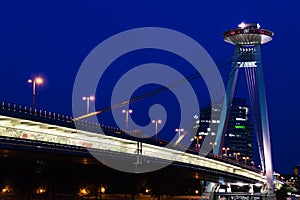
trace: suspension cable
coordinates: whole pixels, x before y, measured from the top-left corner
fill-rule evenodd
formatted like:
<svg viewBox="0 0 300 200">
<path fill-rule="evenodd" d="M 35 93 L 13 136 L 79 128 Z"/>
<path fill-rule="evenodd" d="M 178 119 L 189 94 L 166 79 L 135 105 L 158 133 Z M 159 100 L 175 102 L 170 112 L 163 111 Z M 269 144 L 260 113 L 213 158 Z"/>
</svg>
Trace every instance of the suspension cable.
<svg viewBox="0 0 300 200">
<path fill-rule="evenodd" d="M 77 121 L 83 119 L 100 114 L 101 113 L 109 111 L 123 106 L 140 100 L 148 97 L 161 92 L 168 90 L 169 88 L 173 88 L 183 84 L 187 82 L 189 82 L 202 76 L 212 72 L 216 70 L 216 69 L 220 69 L 227 65 L 227 64 L 232 62 L 231 58 L 233 57 L 231 56 L 224 59 L 226 62 L 216 66 L 218 67 L 210 66 L 206 68 L 201 71 L 188 76 L 187 78 L 183 78 L 172 83 L 166 86 L 163 86 L 149 92 L 143 94 L 136 97 L 111 106 L 106 108 L 77 117 L 73 119 L 73 121 Z M 222 60 L 220 63 L 223 62 Z M 230 61 L 227 60 L 231 59 L 230 60 Z"/>
</svg>

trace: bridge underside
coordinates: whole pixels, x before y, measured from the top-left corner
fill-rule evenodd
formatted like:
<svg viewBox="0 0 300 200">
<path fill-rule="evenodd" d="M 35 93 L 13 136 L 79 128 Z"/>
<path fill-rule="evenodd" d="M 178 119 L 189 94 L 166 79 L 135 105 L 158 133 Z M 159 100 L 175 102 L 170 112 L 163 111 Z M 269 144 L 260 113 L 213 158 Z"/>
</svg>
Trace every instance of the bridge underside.
<svg viewBox="0 0 300 200">
<path fill-rule="evenodd" d="M 0 171 L 1 180 L 0 185 L 11 184 L 16 194 L 21 195 L 19 198 L 23 199 L 25 195 L 32 194 L 40 184 L 49 189 L 48 195 L 68 194 L 73 200 L 81 187 L 88 187 L 95 193 L 97 189 L 100 185 L 105 185 L 107 193 L 135 195 L 141 193 L 145 193 L 146 189 L 151 190 L 151 194 L 168 195 L 178 195 L 195 194 L 196 189 L 200 193 L 205 190 L 204 186 L 206 181 L 219 182 L 234 182 L 238 181 L 252 182 L 244 177 L 238 177 L 235 175 L 226 174 L 217 170 L 213 170 L 175 162 L 163 169 L 148 173 L 137 173 L 137 174 L 121 172 L 110 168 L 100 162 L 96 159 L 85 149 L 80 149 L 75 154 L 68 151 L 65 147 L 60 149 L 58 146 L 54 149 L 47 149 L 44 143 L 43 149 L 36 144 L 35 147 L 29 145 L 25 148 L 12 142 L 10 143 L 0 140 L 1 147 L 0 154 L 0 162 L 4 170 Z M 59 199 L 58 195 L 55 199 Z"/>
<path fill-rule="evenodd" d="M 75 197 L 81 187 L 86 187 L 93 192 L 96 192 L 96 188 L 101 185 L 105 185 L 107 193 L 114 194 L 126 194 L 130 195 L 134 194 L 145 193 L 146 189 L 150 189 L 153 194 L 168 195 L 172 195 L 195 194 L 196 190 L 200 191 L 202 188 L 201 181 L 218 179 L 211 174 L 203 174 L 194 170 L 188 170 L 176 165 L 172 165 L 157 171 L 149 173 L 134 174 L 121 172 L 107 167 L 91 157 L 77 157 L 65 155 L 59 155 L 52 153 L 46 153 L 23 151 L 23 152 L 12 150 L 1 150 L 1 155 L 7 155 L 6 157 L 0 156 L 0 162 L 3 170 L 0 173 L 1 180 L 0 185 L 4 185 L 8 184 L 12 186 L 16 192 L 20 195 L 18 199 L 23 199 L 24 195 L 31 195 L 39 185 L 41 185 L 51 191 L 51 195 L 66 194 L 70 195 L 71 199 Z"/>
</svg>

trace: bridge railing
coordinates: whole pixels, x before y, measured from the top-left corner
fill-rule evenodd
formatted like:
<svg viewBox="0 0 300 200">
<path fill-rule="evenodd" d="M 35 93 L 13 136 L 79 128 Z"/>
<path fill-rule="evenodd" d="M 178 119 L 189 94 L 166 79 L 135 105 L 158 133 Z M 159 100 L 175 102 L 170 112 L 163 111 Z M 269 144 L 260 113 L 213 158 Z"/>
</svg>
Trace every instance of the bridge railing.
<svg viewBox="0 0 300 200">
<path fill-rule="evenodd" d="M 64 115 L 59 113 L 51 112 L 44 110 L 39 109 L 21 105 L 7 102 L 1 102 L 1 110 L 14 112 L 36 116 L 48 118 L 57 120 L 66 121 L 66 122 L 72 120 L 72 117 L 67 115 Z"/>
<path fill-rule="evenodd" d="M 71 128 L 75 128 L 75 124 L 72 116 L 66 115 L 60 113 L 29 107 L 31 106 L 25 106 L 13 103 L 5 102 L 1 102 L 0 114 L 1 113 L 2 113 L 12 117 L 19 117 L 25 119 L 29 119 L 41 122 L 45 122 L 50 124 L 68 127 Z M 125 130 L 119 128 L 104 124 L 101 124 L 94 122 L 86 120 L 80 120 L 76 121 L 76 126 L 87 129 L 91 130 L 93 132 L 100 132 L 100 130 L 116 133 L 125 133 Z"/>
<path fill-rule="evenodd" d="M 74 122 L 73 117 L 59 113 L 44 110 L 7 102 L 1 102 L 0 114 L 4 114 L 8 116 L 31 120 L 66 127 L 71 128 L 78 128 L 86 131 L 90 131 L 96 133 L 101 133 L 106 132 L 103 134 L 119 137 L 133 140 L 138 141 L 138 140 L 146 143 L 160 146 L 164 147 L 168 144 L 168 148 L 175 149 L 175 150 L 184 151 L 188 153 L 195 154 L 204 157 L 212 158 L 218 160 L 231 164 L 237 165 L 250 170 L 260 173 L 262 171 L 256 168 L 226 157 L 222 156 L 215 155 L 209 152 L 202 151 L 198 149 L 191 147 L 182 146 L 179 144 L 171 143 L 167 141 L 162 140 L 151 137 L 144 138 L 136 137 L 132 134 L 126 134 L 126 131 L 117 127 L 97 123 L 86 120 L 80 120 L 76 121 L 76 127 Z"/>
</svg>

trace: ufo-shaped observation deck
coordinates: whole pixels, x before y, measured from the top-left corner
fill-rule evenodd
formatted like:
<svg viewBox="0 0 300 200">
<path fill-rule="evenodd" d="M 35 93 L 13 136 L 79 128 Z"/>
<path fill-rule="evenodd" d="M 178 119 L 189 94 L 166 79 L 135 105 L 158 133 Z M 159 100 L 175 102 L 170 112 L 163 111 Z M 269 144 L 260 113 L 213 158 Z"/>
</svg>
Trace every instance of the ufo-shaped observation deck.
<svg viewBox="0 0 300 200">
<path fill-rule="evenodd" d="M 232 44 L 246 45 L 250 45 L 263 44 L 268 42 L 272 40 L 272 35 L 273 37 L 274 33 L 268 30 L 262 29 L 261 30 L 259 24 L 255 23 L 249 24 L 242 23 L 240 24 L 239 24 L 237 29 L 230 30 L 223 33 L 224 38 L 224 42 L 225 41 Z"/>
</svg>

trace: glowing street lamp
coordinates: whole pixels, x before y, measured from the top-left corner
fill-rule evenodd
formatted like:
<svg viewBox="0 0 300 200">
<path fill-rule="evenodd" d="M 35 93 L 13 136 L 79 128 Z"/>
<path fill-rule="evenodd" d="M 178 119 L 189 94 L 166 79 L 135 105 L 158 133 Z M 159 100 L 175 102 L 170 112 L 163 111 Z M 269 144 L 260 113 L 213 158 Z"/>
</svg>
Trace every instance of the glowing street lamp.
<svg viewBox="0 0 300 200">
<path fill-rule="evenodd" d="M 157 120 L 152 120 L 152 123 L 155 123 L 155 129 L 156 139 L 157 141 L 158 128 L 158 124 L 161 124 L 162 122 L 163 121 L 159 119 Z"/>
<path fill-rule="evenodd" d="M 248 161 L 249 157 L 243 157 L 243 160 L 245 160 L 245 164 L 247 164 L 247 159 Z"/>
<path fill-rule="evenodd" d="M 28 79 L 28 83 L 32 83 L 33 87 L 32 88 L 32 109 L 34 109 L 35 105 L 36 88 L 36 85 L 38 85 L 42 84 L 44 80 L 40 77 L 37 77 L 33 79 Z"/>
<path fill-rule="evenodd" d="M 7 186 L 4 186 L 3 190 L 2 188 L 2 193 L 8 193 L 12 192 L 12 188 L 11 187 L 6 185 Z"/>
<path fill-rule="evenodd" d="M 89 190 L 86 188 L 80 188 L 79 195 L 81 196 L 85 196 L 89 194 Z"/>
<path fill-rule="evenodd" d="M 251 164 L 254 169 L 255 167 L 255 162 L 253 161 L 251 161 Z"/>
<path fill-rule="evenodd" d="M 100 189 L 101 194 L 102 193 L 105 193 L 106 190 L 105 187 L 102 186 Z"/>
<path fill-rule="evenodd" d="M 90 101 L 94 101 L 95 99 L 95 97 L 94 96 L 84 97 L 86 96 L 82 97 L 82 100 L 87 102 L 86 109 L 87 115 L 89 112 Z"/>
<path fill-rule="evenodd" d="M 102 193 L 103 195 L 106 191 L 106 187 L 105 186 L 101 186 L 98 188 L 98 192 L 100 196 L 100 200 L 102 199 Z M 97 196 L 96 199 L 98 199 Z"/>
<path fill-rule="evenodd" d="M 178 132 L 180 138 L 181 132 L 183 132 L 185 130 L 182 128 L 177 128 L 176 127 L 175 132 Z"/>
<path fill-rule="evenodd" d="M 202 136 L 194 136 L 194 139 L 196 139 L 196 149 L 199 149 L 200 147 L 199 139 L 200 141 L 202 138 Z"/>
<path fill-rule="evenodd" d="M 225 151 L 225 154 L 223 154 L 227 157 L 228 157 L 228 153 L 227 153 L 229 149 L 230 151 L 230 148 L 226 147 L 228 148 L 223 147 L 222 150 Z"/>
<path fill-rule="evenodd" d="M 126 116 L 125 120 L 126 122 L 126 131 L 128 131 L 128 126 L 129 114 L 130 114 L 134 111 L 130 109 L 131 110 L 122 110 L 122 114 L 123 112 Z"/>
<path fill-rule="evenodd" d="M 235 160 L 238 161 L 239 160 L 238 157 L 240 154 L 239 152 L 236 152 L 232 154 L 235 156 Z"/>
<path fill-rule="evenodd" d="M 36 189 L 36 194 L 42 194 L 46 192 L 46 189 L 42 187 L 40 187 Z"/>
<path fill-rule="evenodd" d="M 214 152 L 214 148 L 216 144 L 217 146 L 217 142 L 210 142 L 210 144 L 212 147 L 212 152 Z"/>
</svg>

